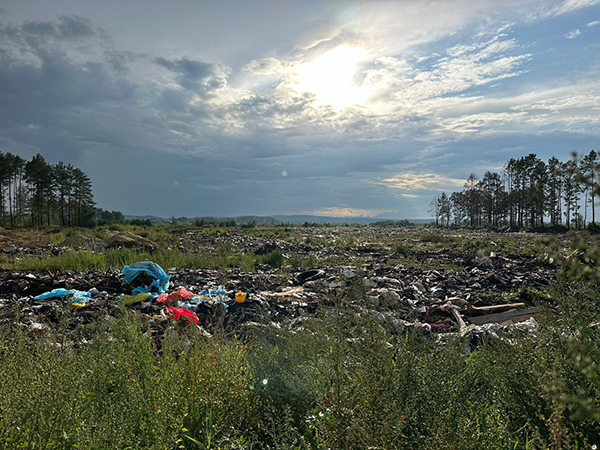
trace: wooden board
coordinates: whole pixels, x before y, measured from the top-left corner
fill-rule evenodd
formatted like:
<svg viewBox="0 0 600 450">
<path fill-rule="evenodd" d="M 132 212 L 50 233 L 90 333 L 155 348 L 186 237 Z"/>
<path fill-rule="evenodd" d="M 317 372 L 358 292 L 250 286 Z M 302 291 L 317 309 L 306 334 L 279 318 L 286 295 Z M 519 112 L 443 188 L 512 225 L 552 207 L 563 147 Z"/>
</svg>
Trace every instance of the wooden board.
<svg viewBox="0 0 600 450">
<path fill-rule="evenodd" d="M 519 310 L 516 309 L 500 313 L 471 317 L 467 318 L 470 322 L 476 325 L 481 325 L 489 323 L 500 323 L 508 321 L 512 321 L 514 323 L 524 321 L 532 317 L 536 317 L 537 312 L 535 307 L 531 308 Z"/>
<path fill-rule="evenodd" d="M 467 313 L 470 314 L 484 313 L 489 312 L 493 312 L 504 309 L 511 309 L 524 307 L 526 305 L 523 303 L 513 303 L 511 304 L 503 304 L 487 306 L 480 307 L 476 307 L 471 305 L 467 305 Z"/>
</svg>

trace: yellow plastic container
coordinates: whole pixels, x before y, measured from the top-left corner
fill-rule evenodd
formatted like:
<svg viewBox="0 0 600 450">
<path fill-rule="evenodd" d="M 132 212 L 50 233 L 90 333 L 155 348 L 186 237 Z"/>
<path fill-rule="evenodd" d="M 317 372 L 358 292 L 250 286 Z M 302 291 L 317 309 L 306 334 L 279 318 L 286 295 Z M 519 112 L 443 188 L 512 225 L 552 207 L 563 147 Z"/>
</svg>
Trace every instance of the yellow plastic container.
<svg viewBox="0 0 600 450">
<path fill-rule="evenodd" d="M 237 292 L 235 295 L 235 299 L 237 303 L 244 303 L 246 300 L 246 293 L 244 292 Z"/>
</svg>

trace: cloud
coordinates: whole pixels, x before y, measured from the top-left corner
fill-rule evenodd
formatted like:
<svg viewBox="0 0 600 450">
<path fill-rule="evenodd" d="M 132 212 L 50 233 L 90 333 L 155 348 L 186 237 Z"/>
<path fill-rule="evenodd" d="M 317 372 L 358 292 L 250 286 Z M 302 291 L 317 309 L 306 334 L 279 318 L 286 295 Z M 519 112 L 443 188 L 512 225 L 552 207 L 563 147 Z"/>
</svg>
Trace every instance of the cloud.
<svg viewBox="0 0 600 450">
<path fill-rule="evenodd" d="M 404 53 L 422 44 L 432 42 L 454 34 L 476 21 L 488 22 L 493 17 L 503 17 L 507 12 L 521 9 L 522 4 L 516 0 L 508 0 L 501 2 L 490 0 L 483 0 L 476 3 L 466 0 L 449 0 L 442 3 L 425 2 L 418 0 L 393 1 L 393 0 L 374 2 L 355 2 L 346 7 L 338 16 L 339 27 L 330 38 L 337 36 L 346 36 L 347 41 L 353 40 L 365 43 L 385 54 Z M 444 13 L 435 13 L 434 10 L 439 7 Z"/>
<path fill-rule="evenodd" d="M 382 183 L 387 186 L 395 189 L 410 190 L 441 190 L 454 188 L 463 186 L 465 181 L 461 179 L 455 179 L 432 173 L 407 173 L 403 174 L 399 174 L 382 180 Z M 406 194 L 410 196 L 415 194 Z"/>
<path fill-rule="evenodd" d="M 463 114 L 454 114 L 449 117 L 438 117 L 434 120 L 436 125 L 433 133 L 441 136 L 457 135 L 463 137 L 475 135 L 493 134 L 498 135 L 526 131 L 538 133 L 550 132 L 557 128 L 566 131 L 576 131 L 598 135 L 598 125 L 600 121 L 600 85 L 596 83 L 584 83 L 559 88 L 534 90 L 525 94 L 500 98 L 464 98 L 462 107 L 456 102 L 452 107 L 455 112 L 463 110 Z"/>
<path fill-rule="evenodd" d="M 85 18 L 80 16 L 71 16 L 61 15 L 57 21 L 28 21 L 23 23 L 21 30 L 25 33 L 36 36 L 45 38 L 68 39 L 74 39 L 85 38 L 95 36 L 103 30 L 93 26 L 92 22 Z"/>
<path fill-rule="evenodd" d="M 347 217 L 374 217 L 383 213 L 389 212 L 389 210 L 375 209 L 360 209 L 344 207 L 338 207 L 336 206 L 332 207 L 325 207 L 313 210 L 308 213 L 320 216 Z"/>
<path fill-rule="evenodd" d="M 248 72 L 253 74 L 264 75 L 280 75 L 287 72 L 286 63 L 276 58 L 272 57 L 268 58 L 253 60 L 246 64 L 242 69 L 243 71 Z"/>
<path fill-rule="evenodd" d="M 421 202 L 434 192 L 461 188 L 470 170 L 501 166 L 505 157 L 534 151 L 532 141 L 558 146 L 559 139 L 543 141 L 543 137 L 570 134 L 581 139 L 598 134 L 600 88 L 589 80 L 597 80 L 593 66 L 587 73 L 578 63 L 569 67 L 568 74 L 553 72 L 551 90 L 546 72 L 535 69 L 544 49 L 526 40 L 518 25 L 508 25 L 502 13 L 495 14 L 493 6 L 508 8 L 486 0 L 472 7 L 472 1 L 451 0 L 458 9 L 424 19 L 423 27 L 416 19 L 429 10 L 418 1 L 408 1 L 406 12 L 399 2 L 350 4 L 315 32 L 303 47 L 278 51 L 262 48 L 231 66 L 198 57 L 205 54 L 202 47 L 193 56 L 177 49 L 170 53 L 141 54 L 119 46 L 93 22 L 76 16 L 0 27 L 0 147 L 28 156 L 41 151 L 52 162 L 62 159 L 80 165 L 94 180 L 99 205 L 131 213 L 178 214 L 252 214 L 306 211 L 329 215 L 374 215 L 401 210 L 408 217 L 422 217 Z M 340 46 L 361 44 L 366 52 L 348 85 L 364 94 L 364 101 L 339 111 L 318 102 L 316 92 L 297 89 L 294 78 L 299 66 Z M 392 9 L 385 16 L 380 12 L 388 5 Z M 370 11 L 361 22 L 359 12 Z M 144 183 L 135 182 L 143 173 Z"/>
<path fill-rule="evenodd" d="M 564 35 L 567 39 L 573 39 L 581 35 L 581 31 L 579 29 L 575 29 L 570 31 Z"/>
<path fill-rule="evenodd" d="M 537 113 L 544 112 L 577 111 L 582 112 L 586 111 L 591 112 L 600 110 L 600 85 L 597 83 L 590 83 L 575 87 L 532 92 L 530 95 L 531 100 L 523 104 L 512 106 L 515 111 L 531 111 Z"/>
<path fill-rule="evenodd" d="M 590 22 L 585 26 L 589 27 L 593 27 L 599 25 L 600 25 L 600 21 L 594 21 Z"/>
<path fill-rule="evenodd" d="M 545 14 L 547 16 L 557 16 L 569 13 L 584 8 L 590 7 L 595 5 L 600 4 L 600 0 L 564 0 L 547 10 Z"/>
<path fill-rule="evenodd" d="M 519 74 L 518 68 L 531 58 L 531 54 L 509 55 L 505 54 L 516 47 L 515 40 L 505 40 L 493 39 L 485 43 L 468 46 L 459 46 L 448 49 L 446 58 L 442 58 L 431 71 L 426 71 L 419 74 L 418 79 L 423 82 L 426 88 L 435 94 L 442 95 L 451 92 L 460 92 L 475 86 L 479 86 L 503 79 L 515 76 Z"/>
<path fill-rule="evenodd" d="M 175 60 L 170 60 L 160 57 L 155 60 L 157 64 L 175 74 L 178 84 L 185 89 L 201 93 L 207 94 L 217 90 L 222 89 L 227 85 L 227 78 L 231 69 L 223 65 L 216 63 L 209 63 L 196 59 L 182 58 Z"/>
<path fill-rule="evenodd" d="M 89 51 L 89 45 L 97 36 L 97 29 L 86 18 L 61 16 L 57 22 L 27 22 L 20 26 L 8 26 L 0 29 L 0 56 L 0 136 L 6 144 L 22 149 L 25 154 L 41 152 L 51 160 L 58 158 L 76 162 L 80 158 L 82 150 L 89 142 L 116 142 L 124 137 L 119 135 L 120 122 L 130 112 L 135 100 L 135 85 L 130 80 L 114 73 L 106 63 L 102 62 L 102 51 Z"/>
<path fill-rule="evenodd" d="M 137 56 L 132 52 L 126 51 L 122 51 L 112 48 L 105 50 L 104 54 L 106 62 L 114 71 L 120 74 L 125 75 L 129 72 L 131 64 L 136 60 Z"/>
</svg>

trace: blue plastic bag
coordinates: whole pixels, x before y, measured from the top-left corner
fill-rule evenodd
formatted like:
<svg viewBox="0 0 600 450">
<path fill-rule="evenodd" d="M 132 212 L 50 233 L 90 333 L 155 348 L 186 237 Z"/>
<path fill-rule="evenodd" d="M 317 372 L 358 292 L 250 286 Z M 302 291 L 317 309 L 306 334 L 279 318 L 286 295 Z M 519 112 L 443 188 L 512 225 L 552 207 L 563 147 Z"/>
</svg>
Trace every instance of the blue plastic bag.
<svg viewBox="0 0 600 450">
<path fill-rule="evenodd" d="M 124 278 L 123 284 L 132 282 L 140 273 L 146 273 L 155 279 L 149 286 L 140 286 L 136 287 L 132 290 L 132 294 L 151 293 L 154 287 L 159 294 L 165 293 L 169 287 L 169 282 L 170 278 L 158 264 L 149 261 L 145 261 L 129 265 L 124 267 L 122 271 Z"/>
<path fill-rule="evenodd" d="M 53 290 L 39 295 L 33 298 L 36 300 L 45 300 L 51 298 L 61 298 L 65 297 L 70 296 L 73 303 L 83 302 L 87 304 L 92 298 L 92 295 L 88 292 L 81 291 L 73 289 L 69 290 L 62 288 L 58 288 Z"/>
<path fill-rule="evenodd" d="M 63 288 L 59 288 L 48 292 L 46 292 L 35 297 L 33 298 L 36 300 L 45 300 L 51 298 L 60 298 L 69 295 L 69 290 Z"/>
</svg>

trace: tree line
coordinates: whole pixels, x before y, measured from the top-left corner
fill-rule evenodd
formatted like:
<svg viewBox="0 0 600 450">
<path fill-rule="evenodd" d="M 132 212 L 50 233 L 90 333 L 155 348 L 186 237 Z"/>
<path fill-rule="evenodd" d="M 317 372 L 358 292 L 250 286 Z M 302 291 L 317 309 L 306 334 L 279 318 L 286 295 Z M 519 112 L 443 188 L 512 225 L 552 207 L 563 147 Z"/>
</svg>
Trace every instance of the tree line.
<svg viewBox="0 0 600 450">
<path fill-rule="evenodd" d="M 517 159 L 511 158 L 500 172 L 487 171 L 480 181 L 473 172 L 469 176 L 462 191 L 453 192 L 449 196 L 444 192 L 434 197 L 430 205 L 430 209 L 436 225 L 467 225 L 475 227 L 489 226 L 494 227 L 508 226 L 516 228 L 542 228 L 546 226 L 581 229 L 587 226 L 596 227 L 595 200 L 600 191 L 598 180 L 600 173 L 599 154 L 593 150 L 584 156 L 565 161 L 552 157 L 546 162 L 533 153 Z"/>
<path fill-rule="evenodd" d="M 95 207 L 91 179 L 80 169 L 66 163 L 48 164 L 41 154 L 37 154 L 28 161 L 18 155 L 0 152 L 0 224 L 5 227 L 46 226 L 56 225 L 66 227 L 78 226 L 83 227 L 94 226 L 99 223 L 109 223 L 123 220 L 122 213 L 114 211 L 105 211 Z"/>
</svg>

